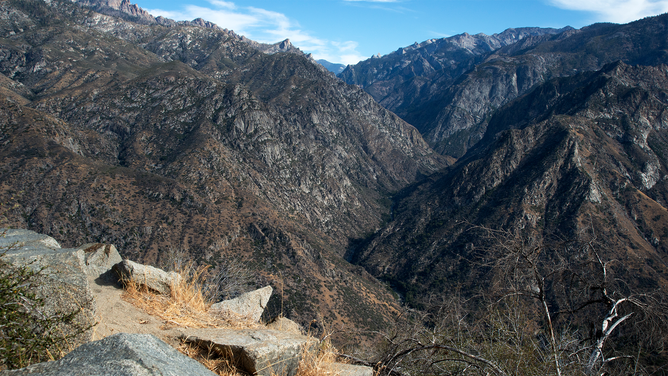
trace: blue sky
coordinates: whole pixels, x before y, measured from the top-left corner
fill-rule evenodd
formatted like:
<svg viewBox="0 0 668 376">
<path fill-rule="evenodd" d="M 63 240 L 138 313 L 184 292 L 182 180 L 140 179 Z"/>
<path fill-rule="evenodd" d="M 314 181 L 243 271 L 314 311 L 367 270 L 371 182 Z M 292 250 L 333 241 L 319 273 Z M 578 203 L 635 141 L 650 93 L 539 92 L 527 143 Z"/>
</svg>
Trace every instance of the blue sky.
<svg viewBox="0 0 668 376">
<path fill-rule="evenodd" d="M 441 38 L 466 32 L 492 34 L 501 32 L 507 28 L 536 26 L 560 28 L 566 26 L 578 28 L 597 22 L 625 23 L 648 16 L 668 12 L 668 0 L 281 0 L 133 0 L 140 6 L 156 16 L 160 15 L 177 20 L 190 20 L 200 17 L 259 42 L 274 43 L 289 38 L 295 46 L 319 59 L 345 64 L 352 64 L 378 53 L 383 55 L 411 44 L 433 38 Z"/>
</svg>

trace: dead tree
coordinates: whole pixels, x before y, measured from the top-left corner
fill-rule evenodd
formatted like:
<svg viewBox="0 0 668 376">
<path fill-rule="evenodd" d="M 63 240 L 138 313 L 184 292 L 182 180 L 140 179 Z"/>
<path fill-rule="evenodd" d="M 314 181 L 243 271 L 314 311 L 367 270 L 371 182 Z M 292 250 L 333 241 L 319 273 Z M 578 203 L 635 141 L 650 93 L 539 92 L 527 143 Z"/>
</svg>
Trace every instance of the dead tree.
<svg viewBox="0 0 668 376">
<path fill-rule="evenodd" d="M 593 241 L 581 244 L 563 242 L 546 248 L 542 240 L 514 232 L 490 230 L 485 228 L 485 232 L 496 244 L 490 263 L 496 271 L 496 290 L 500 292 L 499 301 L 517 295 L 536 302 L 543 316 L 543 329 L 549 341 L 554 372 L 561 376 L 565 365 L 577 364 L 583 374 L 590 375 L 600 372 L 609 362 L 627 360 L 638 361 L 630 353 L 606 357 L 605 348 L 622 326 L 636 330 L 632 326 L 641 323 L 651 323 L 654 330 L 665 330 L 667 306 L 657 297 L 663 294 L 638 293 L 631 291 L 622 291 L 618 284 L 614 284 L 609 272 L 610 261 L 604 262 L 597 252 Z M 557 338 L 555 324 L 559 317 L 570 317 L 562 322 L 561 331 L 569 330 L 569 325 L 580 325 L 586 320 L 594 320 L 598 329 L 585 339 L 580 333 L 579 340 L 566 343 Z M 570 328 L 577 337 L 576 329 Z"/>
<path fill-rule="evenodd" d="M 374 367 L 379 375 L 397 376 L 422 374 L 449 375 L 599 375 L 621 374 L 643 374 L 638 352 L 629 351 L 627 344 L 648 346 L 646 331 L 652 332 L 659 341 L 665 341 L 668 321 L 668 306 L 661 300 L 662 294 L 641 293 L 621 283 L 612 271 L 620 269 L 624 265 L 603 261 L 593 241 L 585 243 L 566 242 L 546 244 L 542 239 L 518 233 L 477 227 L 489 240 L 489 246 L 479 256 L 477 266 L 493 277 L 489 285 L 468 303 L 456 296 L 425 312 L 413 311 L 410 318 L 391 332 L 376 333 L 384 345 L 373 362 L 347 358 Z M 588 325 L 593 325 L 589 335 L 585 329 Z"/>
</svg>

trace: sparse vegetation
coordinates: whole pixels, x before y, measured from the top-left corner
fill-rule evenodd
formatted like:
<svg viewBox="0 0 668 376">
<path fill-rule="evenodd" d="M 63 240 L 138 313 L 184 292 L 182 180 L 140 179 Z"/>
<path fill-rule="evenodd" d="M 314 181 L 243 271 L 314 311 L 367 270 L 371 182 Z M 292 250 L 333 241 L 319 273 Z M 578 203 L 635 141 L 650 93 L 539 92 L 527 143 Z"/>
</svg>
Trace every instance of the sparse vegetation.
<svg viewBox="0 0 668 376">
<path fill-rule="evenodd" d="M 44 311 L 45 301 L 36 293 L 38 278 L 43 269 L 35 269 L 28 265 L 14 266 L 3 259 L 8 250 L 3 248 L 0 252 L 0 371 L 4 367 L 11 369 L 26 367 L 31 364 L 60 358 L 72 350 L 70 340 L 89 329 L 78 324 L 75 320 L 81 309 L 70 312 L 60 311 L 50 314 Z"/>
<path fill-rule="evenodd" d="M 595 242 L 553 244 L 549 247 L 527 234 L 475 228 L 494 241 L 493 249 L 485 250 L 488 262 L 485 266 L 495 278 L 492 283 L 477 295 L 466 298 L 453 293 L 450 299 L 431 304 L 423 311 L 411 310 L 390 330 L 376 333 L 381 339 L 371 362 L 350 358 L 373 367 L 382 375 L 602 375 L 664 375 L 667 356 L 665 349 L 668 329 L 668 306 L 662 294 L 636 291 L 620 278 L 613 261 L 605 261 L 599 256 Z"/>
<path fill-rule="evenodd" d="M 130 281 L 125 283 L 125 292 L 124 297 L 133 304 L 150 314 L 161 318 L 167 322 L 178 326 L 196 328 L 246 328 L 259 327 L 261 325 L 245 321 L 231 320 L 210 314 L 209 309 L 213 302 L 206 286 L 208 268 L 206 266 L 194 268 L 191 263 L 186 263 L 179 272 L 183 277 L 180 283 L 172 286 L 170 296 L 155 294 L 149 291 L 146 287 Z"/>
<path fill-rule="evenodd" d="M 150 314 L 161 318 L 167 323 L 182 327 L 199 328 L 259 329 L 265 327 L 260 323 L 239 319 L 223 318 L 209 312 L 212 297 L 216 297 L 208 286 L 207 267 L 194 268 L 193 263 L 184 261 L 185 254 L 176 252 L 175 265 L 180 265 L 180 274 L 184 276 L 178 284 L 172 286 L 170 296 L 153 293 L 146 288 L 130 281 L 124 283 L 125 287 L 124 297 L 138 307 Z M 296 376 L 339 375 L 336 366 L 337 351 L 328 339 L 322 341 L 315 352 L 305 351 Z M 201 363 L 210 370 L 221 376 L 232 376 L 243 375 L 230 360 L 230 356 L 213 347 L 205 348 L 190 343 L 182 342 L 178 350 Z M 230 280 L 231 285 L 240 282 Z"/>
</svg>

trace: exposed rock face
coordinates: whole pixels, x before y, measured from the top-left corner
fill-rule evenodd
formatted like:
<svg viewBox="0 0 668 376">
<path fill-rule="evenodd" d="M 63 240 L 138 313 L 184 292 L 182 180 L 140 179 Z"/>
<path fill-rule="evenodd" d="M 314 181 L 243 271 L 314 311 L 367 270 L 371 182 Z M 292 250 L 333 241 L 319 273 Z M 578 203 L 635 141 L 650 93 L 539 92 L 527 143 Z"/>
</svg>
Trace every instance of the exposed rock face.
<svg viewBox="0 0 668 376">
<path fill-rule="evenodd" d="M 300 322 L 310 322 L 318 312 L 335 321 L 340 319 L 333 313 L 350 304 L 357 307 L 345 310 L 359 323 L 379 325 L 397 308 L 390 293 L 369 275 L 347 264 L 342 258 L 349 240 L 377 230 L 390 213 L 387 195 L 445 166 L 443 159 L 429 148 L 417 130 L 374 102 L 369 95 L 334 78 L 320 66 L 301 54 L 264 54 L 223 30 L 200 27 L 145 25 L 94 12 L 67 1 L 52 0 L 49 4 L 37 1 L 30 8 L 20 1 L 1 3 L 2 11 L 15 15 L 0 22 L 0 70 L 7 78 L 3 87 L 26 100 L 0 98 L 0 125 L 2 198 L 19 197 L 9 215 L 11 226 L 31 228 L 74 244 L 96 242 L 116 244 L 125 257 L 148 264 L 160 263 L 169 247 L 182 250 L 213 266 L 233 255 L 255 271 L 263 283 L 276 281 L 285 274 L 286 314 Z M 281 304 L 268 302 L 275 316 Z"/>
<path fill-rule="evenodd" d="M 414 125 L 424 134 L 434 127 L 432 113 L 439 113 L 449 100 L 443 98 L 450 86 L 458 86 L 457 81 L 475 66 L 483 62 L 493 53 L 504 47 L 518 43 L 527 44 L 535 44 L 571 30 L 569 27 L 562 29 L 538 28 L 527 28 L 509 29 L 501 33 L 489 36 L 484 34 L 470 35 L 466 33 L 446 38 L 429 40 L 406 47 L 381 57 L 375 57 L 348 67 L 338 76 L 347 83 L 359 85 L 372 95 L 377 101 Z M 487 110 L 488 104 L 478 97 L 465 105 L 483 106 Z M 432 145 L 437 144 L 435 136 L 426 139 Z M 498 93 L 499 100 L 503 100 L 505 93 Z M 463 107 L 461 111 L 467 111 L 469 107 Z"/>
<path fill-rule="evenodd" d="M 119 16 L 123 16 L 135 22 L 147 24 L 158 23 L 156 19 L 146 11 L 135 4 L 133 4 L 128 0 L 80 0 L 78 3 L 85 6 L 90 7 L 102 13 L 110 14 Z"/>
<path fill-rule="evenodd" d="M 267 328 L 273 330 L 284 331 L 297 334 L 303 334 L 303 330 L 300 325 L 295 322 L 284 317 L 278 317 L 266 325 Z"/>
<path fill-rule="evenodd" d="M 213 23 L 200 18 L 195 19 L 191 21 L 176 21 L 162 17 L 154 17 L 145 10 L 127 0 L 75 0 L 78 4 L 92 9 L 99 13 L 114 17 L 118 17 L 133 22 L 146 25 L 151 25 L 155 24 L 167 27 L 177 27 L 181 26 L 196 27 L 215 30 L 224 33 L 228 36 L 244 43 L 264 53 L 269 54 L 284 52 L 303 54 L 300 50 L 291 43 L 289 39 L 273 44 L 269 44 L 259 43 L 237 34 L 230 30 L 224 29 Z"/>
<path fill-rule="evenodd" d="M 76 325 L 94 325 L 96 303 L 90 291 L 93 280 L 109 273 L 112 263 L 121 258 L 113 245 L 88 244 L 72 249 L 60 249 L 60 245 L 53 238 L 27 230 L 1 229 L 0 247 L 3 251 L 3 261 L 28 266 L 42 270 L 34 282 L 46 304 L 41 313 L 48 317 L 51 313 L 61 311 L 68 312 L 74 308 L 82 307 L 83 311 L 77 321 Z M 22 369 L 0 374 L 15 375 L 32 374 L 55 375 L 184 375 L 205 375 L 209 373 L 202 365 L 178 352 L 152 335 L 140 334 L 115 334 L 100 341 L 90 342 L 92 330 L 67 345 L 77 348 L 59 361 L 37 364 Z M 254 374 L 267 375 L 274 374 L 293 375 L 298 368 L 303 350 L 315 351 L 316 338 L 301 336 L 296 323 L 284 318 L 281 322 L 285 327 L 282 332 L 268 329 L 247 331 L 204 330 L 186 331 L 184 337 L 203 345 L 208 345 L 210 341 L 234 354 L 233 363 Z M 133 280 L 161 293 L 169 293 L 169 287 L 178 281 L 178 274 L 164 272 L 158 269 L 124 260 L 112 267 L 125 281 Z M 222 302 L 211 308 L 228 312 L 233 310 L 237 315 L 259 320 L 273 289 L 268 286 L 262 289 L 245 294 L 234 300 Z M 61 327 L 67 333 L 69 327 Z"/>
<path fill-rule="evenodd" d="M 117 276 L 110 273 L 114 265 L 122 262 L 122 259 L 114 245 L 95 243 L 82 245 L 78 249 L 83 250 L 85 259 L 84 263 L 86 267 L 85 271 L 88 277 L 93 279 L 100 278 L 104 280 L 113 281 L 117 280 Z"/>
<path fill-rule="evenodd" d="M 171 293 L 172 287 L 179 283 L 183 279 L 177 272 L 169 272 L 147 265 L 138 264 L 129 260 L 125 260 L 114 265 L 112 270 L 118 275 L 122 283 L 126 284 L 131 282 L 138 284 L 161 294 L 168 295 Z"/>
<path fill-rule="evenodd" d="M 375 99 L 393 110 L 399 107 L 401 103 L 389 98 L 401 94 L 397 92 L 402 89 L 404 84 L 416 77 L 427 78 L 441 71 L 450 73 L 450 80 L 454 80 L 461 74 L 486 55 L 501 48 L 527 39 L 558 34 L 573 28 L 556 29 L 546 28 L 519 28 L 517 29 L 508 29 L 501 33 L 489 36 L 481 33 L 474 35 L 466 33 L 440 39 L 432 39 L 399 49 L 394 52 L 384 56 L 373 57 L 357 64 L 349 66 L 340 74 L 340 78 L 349 83 L 359 85 L 371 93 Z"/>
<path fill-rule="evenodd" d="M 263 376 L 280 375 L 291 376 L 296 373 L 304 350 L 313 351 L 318 343 L 316 339 L 298 334 L 269 330 L 236 330 L 214 329 L 193 329 L 183 336 L 186 341 L 195 343 L 206 348 L 210 346 L 224 354 L 231 354 L 230 361 L 238 367 L 251 374 Z"/>
<path fill-rule="evenodd" d="M 211 310 L 220 312 L 221 315 L 231 315 L 253 322 L 257 322 L 260 320 L 270 298 L 273 290 L 271 286 L 268 286 L 254 291 L 248 292 L 234 299 L 222 301 L 211 306 Z"/>
<path fill-rule="evenodd" d="M 494 279 L 475 264 L 485 260 L 485 248 L 492 246 L 471 227 L 485 226 L 497 229 L 530 231 L 547 245 L 555 239 L 585 242 L 595 238 L 599 245 L 600 256 L 607 260 L 624 260 L 616 274 L 634 288 L 651 290 L 668 286 L 668 241 L 664 235 L 668 233 L 668 185 L 668 160 L 664 151 L 668 134 L 667 100 L 665 94 L 668 90 L 668 67 L 631 67 L 620 62 L 609 65 L 598 72 L 583 73 L 571 78 L 554 79 L 498 111 L 490 121 L 485 138 L 461 160 L 442 174 L 413 188 L 397 202 L 395 218 L 352 257 L 376 275 L 393 282 L 403 292 L 443 291 L 462 283 L 466 292 Z"/>
<path fill-rule="evenodd" d="M 56 240 L 49 236 L 37 233 L 33 231 L 20 229 L 0 229 L 0 234 L 3 234 L 0 238 L 0 248 L 7 249 L 9 254 L 19 254 L 35 250 L 43 249 L 48 250 L 56 250 L 62 248 Z"/>
<path fill-rule="evenodd" d="M 203 376 L 216 375 L 196 361 L 184 355 L 152 335 L 119 333 L 105 338 L 101 340 L 87 343 L 77 348 L 58 361 L 35 364 L 19 370 L 5 371 L 0 372 L 3 375 L 32 375 L 36 374 L 48 376 L 93 375 L 144 376 L 180 376 L 184 375 Z"/>
<path fill-rule="evenodd" d="M 51 237 L 26 230 L 2 229 L 0 233 L 4 233 L 4 237 L 0 238 L 0 249 L 7 251 L 2 258 L 5 262 L 19 266 L 27 266 L 36 271 L 42 270 L 32 278 L 37 287 L 35 292 L 37 297 L 43 300 L 44 305 L 41 309 L 41 314 L 47 317 L 74 312 L 79 312 L 75 317 L 72 324 L 61 324 L 60 328 L 66 337 L 73 336 L 69 344 L 74 347 L 91 339 L 92 327 L 95 323 L 96 308 L 86 274 L 87 268 L 84 251 L 80 249 L 61 249 L 57 241 Z M 79 334 L 79 328 L 87 330 Z"/>
<path fill-rule="evenodd" d="M 481 39 L 464 35 L 442 40 L 452 46 L 446 49 L 454 51 L 460 55 L 448 55 L 431 45 L 439 41 L 428 41 L 416 46 L 403 59 L 399 52 L 358 64 L 340 75 L 346 82 L 360 84 L 387 108 L 418 128 L 429 143 L 440 153 L 458 158 L 483 137 L 487 123 L 495 110 L 552 78 L 568 76 L 584 71 L 596 71 L 606 64 L 619 60 L 632 64 L 654 65 L 665 61 L 666 14 L 623 25 L 597 24 L 578 30 L 569 29 L 545 31 L 515 38 L 508 38 L 497 44 L 486 43 Z M 443 61 L 442 56 L 448 56 L 447 64 L 435 65 L 431 61 Z M 487 48 L 476 49 L 481 44 Z"/>
<path fill-rule="evenodd" d="M 298 54 L 303 55 L 302 51 L 291 43 L 289 39 L 285 39 L 284 41 L 278 42 L 274 44 L 269 44 L 259 43 L 246 38 L 242 36 L 241 40 L 248 44 L 252 47 L 261 51 L 267 54 L 273 54 L 283 52 L 294 53 Z"/>
</svg>

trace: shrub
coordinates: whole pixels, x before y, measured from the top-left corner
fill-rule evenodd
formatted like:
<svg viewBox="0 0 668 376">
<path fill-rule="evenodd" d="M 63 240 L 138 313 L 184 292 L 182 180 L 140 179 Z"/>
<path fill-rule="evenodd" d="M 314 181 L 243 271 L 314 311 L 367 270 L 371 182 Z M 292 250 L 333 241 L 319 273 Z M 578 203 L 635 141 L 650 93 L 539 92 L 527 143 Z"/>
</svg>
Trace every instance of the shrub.
<svg viewBox="0 0 668 376">
<path fill-rule="evenodd" d="M 80 328 L 74 321 L 81 309 L 70 312 L 60 312 L 50 315 L 45 314 L 43 309 L 45 301 L 36 294 L 37 285 L 37 278 L 44 269 L 35 269 L 27 265 L 16 266 L 6 262 L 3 258 L 10 248 L 0 249 L 0 368 L 12 369 L 25 367 L 31 364 L 61 358 L 68 350 L 68 340 L 82 333 L 89 328 Z M 63 325 L 67 325 L 75 329 L 66 334 L 62 329 Z"/>
</svg>

